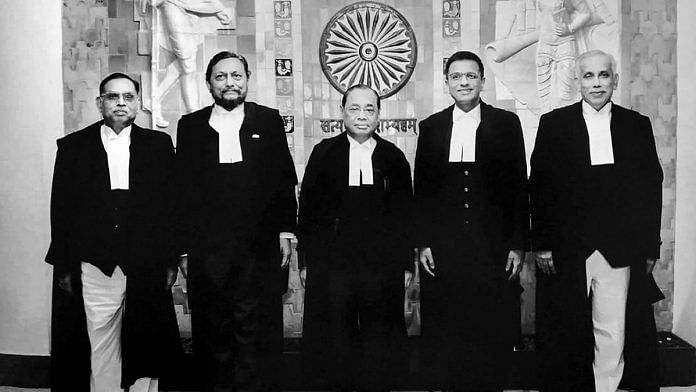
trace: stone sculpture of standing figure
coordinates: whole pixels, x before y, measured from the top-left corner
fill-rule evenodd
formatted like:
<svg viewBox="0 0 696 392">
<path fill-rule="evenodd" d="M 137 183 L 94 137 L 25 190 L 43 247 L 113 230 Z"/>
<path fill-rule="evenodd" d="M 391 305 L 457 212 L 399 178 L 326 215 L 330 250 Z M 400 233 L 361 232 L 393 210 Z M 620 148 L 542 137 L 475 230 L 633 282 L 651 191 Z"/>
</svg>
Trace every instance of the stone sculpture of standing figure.
<svg viewBox="0 0 696 392">
<path fill-rule="evenodd" d="M 588 5 L 584 0 L 537 0 L 537 22 L 539 34 L 536 56 L 537 86 L 542 114 L 556 107 L 572 103 L 575 99 L 576 92 L 574 78 L 575 60 L 579 53 L 577 39 L 575 33 L 592 20 L 592 14 Z"/>
<path fill-rule="evenodd" d="M 174 55 L 174 60 L 168 64 L 164 78 L 158 85 L 153 96 L 152 113 L 156 125 L 161 128 L 165 128 L 170 124 L 162 117 L 161 108 L 161 100 L 169 92 L 176 82 L 180 80 L 181 92 L 186 114 L 199 109 L 196 76 L 196 56 L 199 46 L 203 41 L 203 37 L 207 29 L 201 23 L 201 17 L 215 16 L 221 24 L 233 29 L 235 17 L 234 10 L 229 9 L 219 0 L 141 0 L 141 11 L 148 4 L 158 8 L 162 16 L 162 32 L 160 42 L 160 46 Z"/>
</svg>

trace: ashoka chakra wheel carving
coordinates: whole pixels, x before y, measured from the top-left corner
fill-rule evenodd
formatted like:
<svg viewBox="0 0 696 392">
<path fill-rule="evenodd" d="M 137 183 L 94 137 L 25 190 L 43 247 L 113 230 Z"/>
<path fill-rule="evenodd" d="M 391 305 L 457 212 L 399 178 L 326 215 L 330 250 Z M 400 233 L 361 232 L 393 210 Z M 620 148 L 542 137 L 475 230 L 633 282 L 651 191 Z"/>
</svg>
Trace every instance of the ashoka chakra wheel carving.
<svg viewBox="0 0 696 392">
<path fill-rule="evenodd" d="M 353 84 L 361 83 L 373 87 L 383 98 L 393 95 L 407 82 L 413 71 L 417 58 L 417 44 L 412 28 L 404 17 L 392 7 L 376 2 L 360 2 L 345 7 L 333 16 L 325 28 L 321 38 L 319 53 L 322 69 L 332 85 L 343 94 Z"/>
</svg>

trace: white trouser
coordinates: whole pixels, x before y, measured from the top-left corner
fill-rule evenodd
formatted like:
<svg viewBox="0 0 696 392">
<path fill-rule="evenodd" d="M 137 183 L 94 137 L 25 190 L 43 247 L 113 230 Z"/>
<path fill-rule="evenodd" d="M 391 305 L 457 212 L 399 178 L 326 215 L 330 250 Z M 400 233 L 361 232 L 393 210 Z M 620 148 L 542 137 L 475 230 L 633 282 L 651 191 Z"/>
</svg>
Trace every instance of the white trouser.
<svg viewBox="0 0 696 392">
<path fill-rule="evenodd" d="M 126 277 L 118 265 L 111 277 L 106 276 L 98 268 L 91 264 L 83 262 L 81 266 L 82 272 L 83 297 L 87 323 L 87 327 L 91 348 L 91 392 L 123 392 L 120 387 L 121 377 L 121 331 L 126 285 Z M 130 387 L 129 392 L 158 392 L 158 379 L 140 378 Z"/>
<path fill-rule="evenodd" d="M 587 258 L 586 263 L 587 293 L 592 292 L 592 312 L 593 330 L 595 342 L 593 368 L 596 388 L 596 392 L 616 392 L 622 377 L 624 368 L 624 360 L 623 353 L 625 333 L 625 318 L 626 304 L 630 275 L 630 267 L 612 268 L 600 252 L 596 251 Z"/>
</svg>

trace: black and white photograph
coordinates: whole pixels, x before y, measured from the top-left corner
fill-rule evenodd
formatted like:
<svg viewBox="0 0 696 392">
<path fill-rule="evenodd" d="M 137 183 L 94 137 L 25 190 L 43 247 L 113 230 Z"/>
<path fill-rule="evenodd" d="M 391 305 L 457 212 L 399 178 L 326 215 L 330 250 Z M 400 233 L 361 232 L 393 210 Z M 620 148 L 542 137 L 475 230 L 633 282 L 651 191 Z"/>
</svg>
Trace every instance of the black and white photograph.
<svg viewBox="0 0 696 392">
<path fill-rule="evenodd" d="M 0 392 L 389 392 L 696 392 L 696 131 L 696 77 L 696 1 L 684 0 L 39 0 L 3 2 L 0 66 L 0 114 L 4 119 L 0 158 Z"/>
</svg>

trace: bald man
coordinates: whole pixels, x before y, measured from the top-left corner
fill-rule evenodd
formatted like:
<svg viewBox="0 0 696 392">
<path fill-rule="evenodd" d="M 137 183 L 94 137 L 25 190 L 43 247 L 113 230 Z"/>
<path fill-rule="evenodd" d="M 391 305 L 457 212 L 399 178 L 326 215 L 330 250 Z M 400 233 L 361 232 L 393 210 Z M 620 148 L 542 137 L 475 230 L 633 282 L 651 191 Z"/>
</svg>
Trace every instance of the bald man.
<svg viewBox="0 0 696 392">
<path fill-rule="evenodd" d="M 651 303 L 663 297 L 652 277 L 652 270 L 660 254 L 661 186 L 663 177 L 650 122 L 647 117 L 613 103 L 611 99 L 618 82 L 615 60 L 602 51 L 590 51 L 579 56 L 575 65 L 583 101 L 553 111 L 541 117 L 535 147 L 532 155 L 530 181 L 532 240 L 538 270 L 537 345 L 540 355 L 539 375 L 543 391 L 616 391 L 621 380 L 642 391 L 658 391 L 655 327 Z"/>
</svg>

